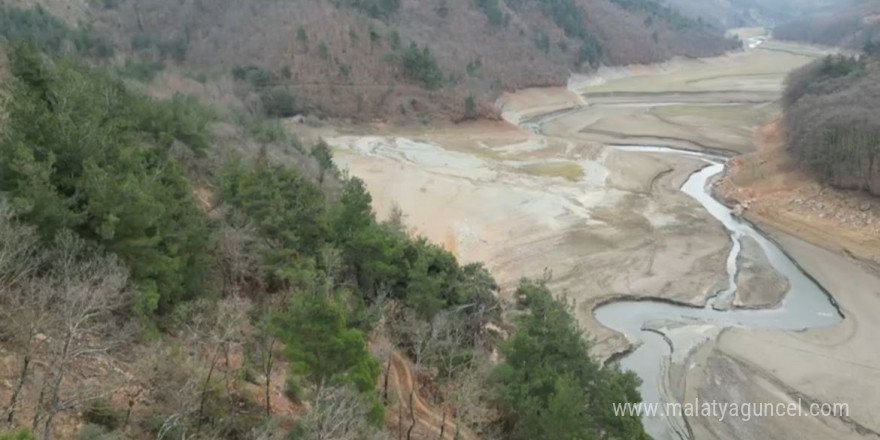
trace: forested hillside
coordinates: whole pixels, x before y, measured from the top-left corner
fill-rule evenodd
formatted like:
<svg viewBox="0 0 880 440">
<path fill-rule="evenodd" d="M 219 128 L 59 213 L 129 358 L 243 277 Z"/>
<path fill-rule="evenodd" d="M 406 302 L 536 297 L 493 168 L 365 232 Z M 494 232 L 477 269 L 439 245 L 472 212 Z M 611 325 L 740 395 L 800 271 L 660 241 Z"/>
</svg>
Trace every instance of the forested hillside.
<svg viewBox="0 0 880 440">
<path fill-rule="evenodd" d="M 490 104 L 503 90 L 534 86 L 564 85 L 570 71 L 588 71 L 600 64 L 615 65 L 663 61 L 675 55 L 706 56 L 737 48 L 736 43 L 723 38 L 723 30 L 686 17 L 654 0 L 313 0 L 298 2 L 275 0 L 245 1 L 116 0 L 88 2 L 86 9 L 57 4 L 51 12 L 91 23 L 99 34 L 109 36 L 118 52 L 133 55 L 132 69 L 160 71 L 164 68 L 178 68 L 195 79 L 233 90 L 249 106 L 262 106 L 273 116 L 289 116 L 302 113 L 371 120 L 442 118 L 456 120 L 476 116 L 497 117 Z M 56 4 L 47 0 L 17 0 L 22 3 Z"/>
<path fill-rule="evenodd" d="M 481 264 L 461 265 L 447 250 L 407 233 L 400 215 L 378 222 L 362 181 L 339 172 L 325 142 L 305 146 L 259 110 L 238 114 L 180 94 L 161 100 L 143 93 L 151 63 L 164 56 L 186 60 L 174 35 L 162 34 L 149 59 L 125 57 L 114 43 L 89 27 L 72 28 L 41 10 L 3 7 L 3 51 L 2 127 L 0 139 L 0 439 L 390 439 L 520 439 L 647 438 L 637 417 L 614 417 L 612 403 L 640 401 L 635 375 L 597 364 L 566 300 L 554 297 L 543 280 L 523 280 L 509 310 L 499 301 L 496 282 Z M 431 57 L 423 48 L 401 52 L 414 75 Z M 245 67 L 237 76 L 259 83 L 262 70 Z M 385 2 L 358 6 L 382 15 Z M 413 377 L 409 388 L 400 388 L 402 374 Z M 429 402 L 434 407 L 416 409 L 416 402 Z"/>
<path fill-rule="evenodd" d="M 785 22 L 774 28 L 774 36 L 780 39 L 793 40 L 860 50 L 869 42 L 880 43 L 880 1 L 874 0 L 851 0 L 839 2 L 832 7 L 825 8 L 801 18 Z"/>
<path fill-rule="evenodd" d="M 880 196 L 880 121 L 877 110 L 880 106 L 880 53 L 873 44 L 864 55 L 853 57 L 842 56 L 830 57 L 816 61 L 794 72 L 788 77 L 783 102 L 785 112 L 784 117 L 788 150 L 794 158 L 804 164 L 826 182 L 838 187 L 864 190 Z"/>
<path fill-rule="evenodd" d="M 688 16 L 727 28 L 762 26 L 769 26 L 790 21 L 794 19 L 822 9 L 836 3 L 840 3 L 847 0 L 668 0 L 668 3 Z"/>
</svg>

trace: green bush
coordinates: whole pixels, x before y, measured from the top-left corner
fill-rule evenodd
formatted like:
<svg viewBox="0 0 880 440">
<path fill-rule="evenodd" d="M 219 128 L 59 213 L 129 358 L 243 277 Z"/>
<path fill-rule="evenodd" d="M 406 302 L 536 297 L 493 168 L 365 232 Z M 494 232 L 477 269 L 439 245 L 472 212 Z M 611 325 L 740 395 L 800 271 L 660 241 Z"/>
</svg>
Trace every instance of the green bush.
<svg viewBox="0 0 880 440">
<path fill-rule="evenodd" d="M 117 408 L 110 402 L 105 399 L 97 399 L 86 412 L 84 417 L 87 422 L 103 427 L 110 431 L 118 429 L 124 421 L 125 415 L 125 411 Z"/>
<path fill-rule="evenodd" d="M 25 428 L 23 428 L 16 432 L 4 433 L 0 433 L 0 440 L 38 440 L 35 436 L 31 434 L 29 430 Z"/>
<path fill-rule="evenodd" d="M 108 432 L 104 427 L 94 424 L 84 424 L 77 433 L 76 440 L 127 440 L 128 438 L 124 434 L 115 432 Z"/>
<path fill-rule="evenodd" d="M 320 166 L 323 170 L 335 170 L 336 167 L 333 161 L 332 152 L 329 145 L 321 138 L 313 147 L 310 153 L 317 161 Z"/>
<path fill-rule="evenodd" d="M 400 59 L 404 76 L 412 80 L 420 82 L 427 88 L 431 89 L 439 87 L 442 83 L 444 76 L 430 50 L 427 46 L 419 48 L 413 41 L 408 48 L 403 52 Z"/>
<path fill-rule="evenodd" d="M 298 107 L 295 99 L 291 93 L 285 88 L 275 88 L 273 89 L 264 91 L 260 94 L 261 100 L 265 114 L 270 117 L 276 117 L 283 118 L 295 116 L 302 112 Z"/>
<path fill-rule="evenodd" d="M 284 392 L 286 397 L 291 401 L 295 403 L 300 403 L 304 400 L 305 396 L 305 391 L 299 381 L 292 377 L 286 381 L 285 386 Z"/>
<path fill-rule="evenodd" d="M 476 117 L 476 103 L 475 99 L 473 95 L 469 95 L 465 101 L 465 108 L 464 115 L 465 113 L 465 118 L 472 119 Z"/>
<path fill-rule="evenodd" d="M 233 79 L 240 81 L 248 80 L 255 88 L 264 88 L 270 86 L 273 82 L 273 77 L 271 73 L 265 69 L 255 65 L 246 65 L 244 66 L 235 66 L 231 72 Z"/>
</svg>

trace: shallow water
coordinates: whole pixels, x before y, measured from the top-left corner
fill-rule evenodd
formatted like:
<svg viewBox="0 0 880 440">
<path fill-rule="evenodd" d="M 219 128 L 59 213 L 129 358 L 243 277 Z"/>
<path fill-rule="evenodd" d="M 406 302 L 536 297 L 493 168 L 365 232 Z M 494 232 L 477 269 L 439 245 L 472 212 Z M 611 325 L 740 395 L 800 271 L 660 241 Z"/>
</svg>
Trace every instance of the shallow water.
<svg viewBox="0 0 880 440">
<path fill-rule="evenodd" d="M 668 384 L 666 371 L 674 353 L 685 353 L 704 341 L 715 337 L 721 329 L 728 327 L 763 328 L 794 330 L 831 325 L 840 321 L 842 317 L 830 297 L 775 244 L 747 222 L 735 217 L 732 211 L 712 197 L 708 187 L 711 180 L 723 171 L 725 159 L 721 156 L 665 147 L 614 147 L 635 154 L 675 154 L 697 157 L 707 162 L 707 166 L 692 174 L 680 189 L 695 199 L 729 231 L 733 245 L 727 260 L 727 272 L 728 286 L 707 299 L 705 308 L 692 307 L 659 301 L 617 301 L 602 306 L 593 311 L 600 323 L 625 335 L 638 348 L 618 361 L 624 370 L 633 370 L 644 381 L 640 389 L 645 403 L 665 403 L 671 394 L 665 391 Z M 740 309 L 726 311 L 713 309 L 715 302 L 729 299 L 735 292 L 736 266 L 741 237 L 750 237 L 757 242 L 774 269 L 789 279 L 790 287 L 779 308 L 758 310 Z M 642 421 L 649 434 L 658 440 L 687 438 L 685 426 L 680 418 L 645 417 Z M 649 327 L 673 327 L 676 331 L 664 331 L 663 335 L 645 329 Z"/>
</svg>

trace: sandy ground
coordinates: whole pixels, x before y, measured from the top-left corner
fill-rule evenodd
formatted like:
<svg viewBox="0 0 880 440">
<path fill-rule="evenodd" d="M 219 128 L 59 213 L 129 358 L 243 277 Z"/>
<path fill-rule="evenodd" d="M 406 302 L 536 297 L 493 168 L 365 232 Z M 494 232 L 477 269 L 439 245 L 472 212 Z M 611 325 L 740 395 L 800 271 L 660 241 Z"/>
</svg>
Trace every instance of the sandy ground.
<svg viewBox="0 0 880 440">
<path fill-rule="evenodd" d="M 698 305 L 726 283 L 725 259 L 731 244 L 724 229 L 678 187 L 702 163 L 688 158 L 619 151 L 605 145 L 647 143 L 738 153 L 754 151 L 753 133 L 779 112 L 775 104 L 786 72 L 824 54 L 818 49 L 772 41 L 746 52 L 706 60 L 678 60 L 662 65 L 603 70 L 593 77 L 573 77 L 569 88 L 535 89 L 505 95 L 498 101 L 507 123 L 486 122 L 408 130 L 373 127 L 366 132 L 324 132 L 340 166 L 367 182 L 380 218 L 398 205 L 413 231 L 443 245 L 464 261 L 485 261 L 508 294 L 519 278 L 553 272 L 551 286 L 576 302 L 579 319 L 596 339 L 595 352 L 601 358 L 626 348 L 626 340 L 595 323 L 591 309 L 602 300 L 618 297 L 656 297 Z M 692 353 L 679 353 L 671 372 L 676 395 L 686 399 L 697 396 L 738 401 L 788 401 L 799 398 L 820 402 L 852 402 L 850 418 L 806 418 L 719 422 L 700 417 L 688 418 L 695 439 L 871 438 L 878 429 L 880 401 L 877 352 L 870 339 L 875 330 L 870 314 L 880 312 L 877 274 L 861 267 L 856 261 L 780 234 L 778 240 L 838 299 L 848 319 L 834 328 L 798 332 L 729 330 Z M 785 280 L 771 269 L 752 243 L 745 242 L 741 260 L 740 290 L 732 305 L 740 307 L 774 306 L 785 289 Z"/>
<path fill-rule="evenodd" d="M 766 331 L 735 329 L 727 331 L 713 344 L 708 345 L 691 358 L 686 380 L 686 400 L 692 401 L 695 397 L 740 402 L 762 402 L 843 403 L 848 404 L 849 417 L 790 417 L 756 418 L 749 422 L 733 419 L 720 422 L 711 418 L 692 418 L 690 422 L 697 438 L 749 439 L 780 438 L 823 439 L 880 438 L 880 353 L 877 349 L 876 336 L 880 330 L 880 322 L 875 318 L 880 306 L 880 274 L 875 268 L 785 234 L 772 234 L 790 254 L 834 296 L 846 318 L 840 325 L 798 332 Z"/>
<path fill-rule="evenodd" d="M 787 279 L 771 268 L 770 263 L 756 241 L 748 237 L 744 237 L 741 241 L 742 247 L 738 262 L 739 268 L 736 279 L 737 289 L 732 303 L 734 307 L 757 308 L 772 308 L 778 306 L 789 287 L 789 283 Z"/>
</svg>

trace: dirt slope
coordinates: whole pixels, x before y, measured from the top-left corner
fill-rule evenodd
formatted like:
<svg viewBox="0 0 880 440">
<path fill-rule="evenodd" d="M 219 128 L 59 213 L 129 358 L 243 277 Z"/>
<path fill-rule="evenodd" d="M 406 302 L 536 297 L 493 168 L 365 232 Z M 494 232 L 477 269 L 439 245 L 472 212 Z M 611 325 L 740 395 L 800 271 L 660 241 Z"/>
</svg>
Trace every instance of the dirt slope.
<svg viewBox="0 0 880 440">
<path fill-rule="evenodd" d="M 386 411 L 386 425 L 390 430 L 399 432 L 405 436 L 412 423 L 411 413 L 415 416 L 415 425 L 411 433 L 414 439 L 474 440 L 478 438 L 462 427 L 457 432 L 454 416 L 451 411 L 436 407 L 426 401 L 419 391 L 412 365 L 403 355 L 396 351 L 392 355 L 388 380 L 389 395 L 393 396 L 392 403 Z M 416 389 L 412 396 L 412 412 L 410 412 L 410 395 L 415 385 Z"/>
<path fill-rule="evenodd" d="M 747 218 L 773 227 L 829 249 L 843 252 L 880 267 L 880 202 L 863 192 L 839 190 L 818 183 L 800 168 L 784 151 L 778 123 L 774 121 L 758 130 L 755 137 L 756 152 L 733 159 L 727 174 L 719 186 L 719 192 L 730 201 L 742 206 Z"/>
</svg>

